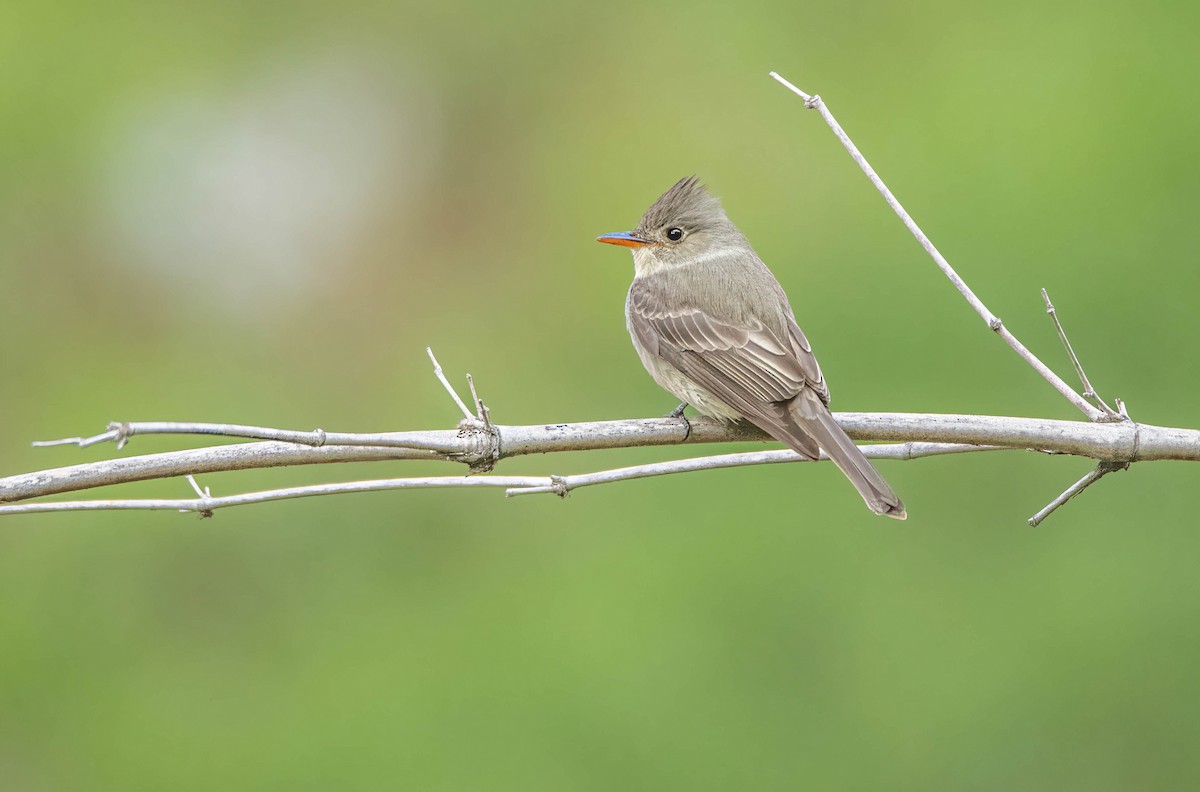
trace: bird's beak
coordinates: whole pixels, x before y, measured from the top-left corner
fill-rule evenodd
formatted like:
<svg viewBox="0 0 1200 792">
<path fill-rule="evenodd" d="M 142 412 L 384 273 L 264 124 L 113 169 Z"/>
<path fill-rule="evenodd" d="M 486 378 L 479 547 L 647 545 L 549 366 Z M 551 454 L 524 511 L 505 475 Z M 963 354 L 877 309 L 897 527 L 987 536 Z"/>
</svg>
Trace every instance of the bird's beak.
<svg viewBox="0 0 1200 792">
<path fill-rule="evenodd" d="M 651 244 L 651 241 L 637 236 L 630 232 L 619 232 L 602 235 L 596 238 L 598 242 L 617 245 L 632 248 L 639 248 Z"/>
</svg>

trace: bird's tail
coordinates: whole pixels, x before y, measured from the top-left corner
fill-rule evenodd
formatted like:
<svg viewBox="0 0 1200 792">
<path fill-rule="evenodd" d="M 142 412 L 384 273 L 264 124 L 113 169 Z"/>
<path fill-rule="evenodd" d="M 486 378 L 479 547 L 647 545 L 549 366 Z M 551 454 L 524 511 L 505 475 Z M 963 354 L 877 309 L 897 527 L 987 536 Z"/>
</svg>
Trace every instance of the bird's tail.
<svg viewBox="0 0 1200 792">
<path fill-rule="evenodd" d="M 809 437 L 793 438 L 786 436 L 777 438 L 806 455 L 810 455 L 811 444 L 814 439 L 855 487 L 869 508 L 875 513 L 902 520 L 907 516 L 902 502 L 879 473 L 835 420 L 825 405 L 811 389 L 806 388 L 791 402 L 790 415 L 799 430 Z"/>
</svg>

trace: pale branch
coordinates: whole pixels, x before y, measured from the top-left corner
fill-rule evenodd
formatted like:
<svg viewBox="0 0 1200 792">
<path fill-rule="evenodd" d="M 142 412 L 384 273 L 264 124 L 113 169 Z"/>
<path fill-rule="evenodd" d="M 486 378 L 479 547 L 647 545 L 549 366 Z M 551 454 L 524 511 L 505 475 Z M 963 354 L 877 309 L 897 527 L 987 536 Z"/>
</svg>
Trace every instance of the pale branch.
<svg viewBox="0 0 1200 792">
<path fill-rule="evenodd" d="M 191 474 L 320 463 L 401 460 L 457 461 L 473 467 L 484 461 L 542 453 L 650 446 L 769 440 L 767 436 L 753 427 L 727 425 L 701 418 L 692 420 L 690 434 L 673 418 L 654 418 L 582 423 L 517 426 L 493 425 L 491 433 L 476 425 L 458 429 L 382 434 L 401 446 L 339 445 L 310 446 L 273 441 L 235 444 L 99 461 L 0 478 L 0 502 L 11 502 L 108 485 Z M 1118 463 L 1170 459 L 1200 461 L 1200 431 L 1135 423 L 1095 423 L 1028 418 L 935 414 L 880 413 L 838 413 L 834 415 L 845 430 L 858 441 L 944 443 L 1021 448 L 1081 456 Z"/>
<path fill-rule="evenodd" d="M 829 461 L 828 455 L 821 450 L 818 461 L 802 456 L 791 450 L 776 450 L 718 455 L 648 464 L 575 475 L 550 475 L 550 483 L 531 487 L 506 488 L 506 496 L 533 494 L 556 494 L 563 498 L 571 491 L 578 488 L 619 481 L 680 473 L 754 465 L 800 462 Z M 1019 450 L 1000 446 L 990 446 L 948 443 L 931 443 L 909 442 L 897 444 L 881 444 L 859 446 L 865 457 L 872 459 L 912 460 L 934 456 L 988 451 Z"/>
<path fill-rule="evenodd" d="M 134 435 L 201 435 L 277 441 L 316 447 L 329 445 L 385 447 L 451 453 L 458 447 L 423 437 L 414 437 L 404 433 L 349 433 L 327 432 L 319 428 L 311 431 L 281 429 L 243 425 L 196 422 L 111 422 L 107 431 L 88 437 L 75 437 L 33 442 L 32 447 L 47 447 L 74 445 L 83 448 L 105 442 L 116 441 L 118 449 L 123 448 Z"/>
<path fill-rule="evenodd" d="M 242 505 L 316 496 L 402 489 L 464 487 L 503 488 L 518 486 L 536 486 L 551 480 L 546 477 L 511 476 L 447 476 L 439 477 L 407 478 L 359 481 L 302 486 L 219 497 L 202 496 L 195 498 L 171 499 L 126 499 L 44 502 L 24 504 L 0 504 L 0 515 L 76 511 L 129 510 L 172 510 L 197 513 L 207 517 L 216 509 Z"/>
<path fill-rule="evenodd" d="M 196 493 L 198 497 L 204 499 L 212 497 L 211 492 L 209 487 L 201 488 L 193 475 L 190 474 L 184 477 L 189 484 Z"/>
<path fill-rule="evenodd" d="M 1109 462 L 1102 461 L 1098 465 L 1034 515 L 1027 521 L 1030 526 L 1036 527 L 1047 517 L 1068 501 L 1109 473 L 1127 469 L 1129 463 Z"/>
<path fill-rule="evenodd" d="M 185 499 L 128 499 L 44 502 L 28 504 L 0 504 L 0 515 L 76 511 L 121 510 L 176 510 L 210 516 L 215 509 L 297 498 L 375 491 L 428 488 L 503 488 L 507 496 L 542 493 L 556 494 L 564 497 L 574 489 L 622 481 L 696 471 L 755 465 L 817 461 L 801 456 L 790 450 L 720 455 L 640 465 L 592 473 L 562 476 L 463 476 L 415 477 L 310 485 L 246 493 L 231 496 L 213 497 L 208 487 L 201 488 L 192 475 L 185 476 L 198 497 Z M 996 446 L 926 443 L 904 443 L 864 446 L 864 454 L 870 458 L 909 460 L 941 455 L 1013 449 Z M 828 457 L 822 453 L 819 461 L 828 461 Z"/>
<path fill-rule="evenodd" d="M 1096 405 L 1107 415 L 1110 420 L 1123 420 L 1124 416 L 1108 406 L 1093 387 L 1082 366 L 1062 325 L 1055 308 L 1048 295 L 1047 291 L 1044 287 L 1041 291 L 1045 304 L 1047 313 L 1052 320 L 1061 341 L 1074 367 L 1084 389 L 1082 394 L 1085 398 L 1094 399 Z"/>
<path fill-rule="evenodd" d="M 465 419 L 469 421 L 475 418 L 446 378 L 440 365 L 433 353 L 431 347 L 426 347 L 427 354 L 433 365 L 435 375 L 456 404 L 460 409 L 463 414 Z"/>
<path fill-rule="evenodd" d="M 476 389 L 473 377 L 468 373 L 466 377 L 472 397 L 474 403 L 476 407 L 476 418 L 486 427 L 491 428 L 490 411 L 478 395 Z"/>
<path fill-rule="evenodd" d="M 1115 420 L 1092 405 L 1043 363 L 1006 328 L 1001 320 L 990 311 L 952 267 L 895 197 L 845 132 L 818 95 L 809 95 L 772 70 L 770 76 L 804 100 L 805 108 L 817 110 L 838 139 L 888 204 L 959 292 L 988 326 L 1004 340 L 1017 354 L 1092 421 Z"/>
<path fill-rule="evenodd" d="M 115 484 L 203 473 L 326 463 L 412 460 L 461 462 L 475 469 L 488 460 L 534 453 L 681 444 L 686 434 L 679 421 L 665 418 L 569 424 L 547 424 L 525 427 L 496 427 L 490 433 L 474 422 L 463 422 L 459 429 L 356 435 L 347 435 L 353 444 L 313 446 L 277 441 L 242 443 L 106 460 L 0 478 L 0 503 Z M 710 421 L 695 420 L 689 443 L 769 440 L 765 434 L 753 427 L 733 427 Z M 212 424 L 171 423 L 189 435 L 192 427 L 208 428 Z M 129 422 L 136 435 L 143 423 Z"/>
</svg>

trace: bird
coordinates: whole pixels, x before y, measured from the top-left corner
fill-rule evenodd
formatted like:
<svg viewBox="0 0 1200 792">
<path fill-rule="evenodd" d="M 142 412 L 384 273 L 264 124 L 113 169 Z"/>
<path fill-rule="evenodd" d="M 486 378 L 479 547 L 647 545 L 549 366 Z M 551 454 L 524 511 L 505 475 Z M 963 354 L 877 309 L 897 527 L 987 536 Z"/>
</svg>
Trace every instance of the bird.
<svg viewBox="0 0 1200 792">
<path fill-rule="evenodd" d="M 631 248 L 635 273 L 626 301 L 626 325 L 641 362 L 655 381 L 682 402 L 671 415 L 679 418 L 688 404 L 701 414 L 730 424 L 748 421 L 805 458 L 816 460 L 821 449 L 835 463 L 874 513 L 902 520 L 907 517 L 904 504 L 837 422 L 829 410 L 830 393 L 809 341 L 798 325 L 783 287 L 725 212 L 719 200 L 694 176 L 679 180 L 646 211 L 634 231 L 603 234 L 596 241 Z"/>
</svg>

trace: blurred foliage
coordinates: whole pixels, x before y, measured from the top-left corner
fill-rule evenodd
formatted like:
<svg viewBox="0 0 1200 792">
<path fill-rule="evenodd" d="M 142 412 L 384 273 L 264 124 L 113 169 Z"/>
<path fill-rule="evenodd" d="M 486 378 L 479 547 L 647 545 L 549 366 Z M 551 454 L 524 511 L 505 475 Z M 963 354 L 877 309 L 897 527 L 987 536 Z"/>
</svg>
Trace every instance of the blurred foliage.
<svg viewBox="0 0 1200 792">
<path fill-rule="evenodd" d="M 659 415 L 674 406 L 637 364 L 620 317 L 631 262 L 591 238 L 631 227 L 656 195 L 684 174 L 700 173 L 778 274 L 831 379 L 836 409 L 939 411 L 1073 417 L 1071 408 L 985 330 L 874 194 L 818 118 L 766 76 L 771 68 L 823 97 L 898 195 L 996 313 L 1060 372 L 1069 373 L 1036 290 L 1048 287 L 1097 388 L 1126 399 L 1138 420 L 1195 427 L 1200 368 L 1189 350 L 1200 278 L 1192 211 L 1200 202 L 1198 7 L 1184 2 L 768 3 L 710 8 L 692 3 L 145 3 L 15 2 L 0 6 L 0 411 L 7 425 L 0 474 L 108 457 L 114 449 L 29 449 L 29 440 L 97 431 L 110 419 L 190 419 L 357 431 L 451 426 L 456 414 L 429 371 L 422 347 L 432 344 L 450 374 L 471 370 L 501 423 Z M 871 516 L 831 467 L 736 469 L 507 502 L 495 492 L 424 491 L 309 500 L 220 512 L 213 521 L 172 514 L 43 515 L 2 520 L 0 536 L 0 789 L 280 789 L 1183 789 L 1200 782 L 1196 615 L 1200 609 L 1193 465 L 1148 464 L 1107 479 L 1034 531 L 1022 521 L 1088 468 L 1086 460 L 1013 454 L 886 465 L 912 516 L 903 527 Z M 673 449 L 506 460 L 502 472 L 572 472 L 675 456 Z M 214 492 L 416 469 L 378 466 L 206 477 Z M 185 496 L 185 483 L 161 480 L 125 491 Z M 169 441 L 141 437 L 123 455 L 169 449 Z"/>
</svg>

